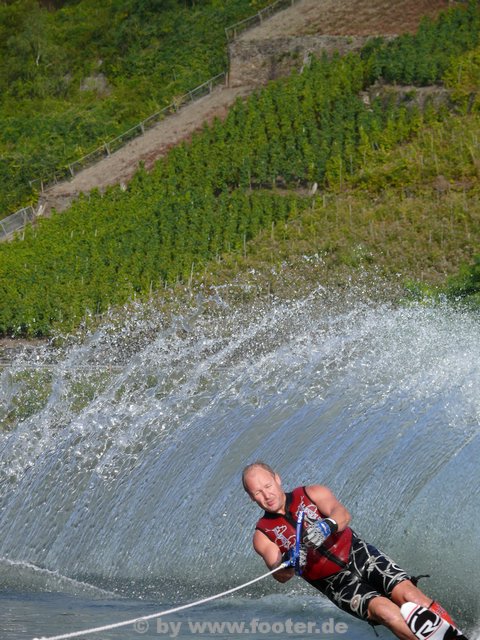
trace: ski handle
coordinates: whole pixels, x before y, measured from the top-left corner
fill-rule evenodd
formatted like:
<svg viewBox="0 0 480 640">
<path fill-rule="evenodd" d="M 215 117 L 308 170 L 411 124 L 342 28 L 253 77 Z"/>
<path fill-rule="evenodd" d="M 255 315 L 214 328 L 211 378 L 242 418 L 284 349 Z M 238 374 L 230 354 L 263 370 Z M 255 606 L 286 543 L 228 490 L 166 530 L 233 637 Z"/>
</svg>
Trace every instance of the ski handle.
<svg viewBox="0 0 480 640">
<path fill-rule="evenodd" d="M 295 565 L 294 564 L 295 573 L 301 576 L 302 570 L 299 564 L 300 548 L 301 544 L 303 524 L 304 518 L 304 511 L 303 509 L 298 512 L 296 523 L 296 535 L 294 551 Z M 277 567 L 277 570 L 280 569 L 292 567 L 291 560 L 287 560 Z"/>
<path fill-rule="evenodd" d="M 302 569 L 299 564 L 300 552 L 300 548 L 302 536 L 303 524 L 305 512 L 302 508 L 298 513 L 297 517 L 296 528 L 295 554 L 295 572 L 297 575 L 301 575 Z"/>
</svg>

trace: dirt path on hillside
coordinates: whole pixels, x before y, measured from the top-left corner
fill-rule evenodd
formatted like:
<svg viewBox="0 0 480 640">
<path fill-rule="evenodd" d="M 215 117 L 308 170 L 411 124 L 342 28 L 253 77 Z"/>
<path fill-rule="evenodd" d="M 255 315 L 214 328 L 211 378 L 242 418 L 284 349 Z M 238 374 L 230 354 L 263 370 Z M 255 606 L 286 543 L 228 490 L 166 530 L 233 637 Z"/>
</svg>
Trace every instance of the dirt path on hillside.
<svg viewBox="0 0 480 640">
<path fill-rule="evenodd" d="M 126 183 L 130 180 L 142 161 L 149 170 L 158 158 L 165 155 L 171 147 L 188 138 L 206 122 L 211 122 L 215 117 L 224 118 L 237 98 L 245 96 L 251 91 L 248 87 L 229 88 L 224 86 L 218 86 L 211 93 L 184 106 L 176 113 L 168 116 L 154 127 L 148 130 L 142 135 L 134 139 L 114 153 L 78 173 L 72 180 L 60 183 L 51 188 L 41 197 L 40 202 L 44 207 L 43 213 L 48 213 L 52 208 L 63 211 L 80 192 L 87 193 L 97 187 L 101 192 L 110 185 Z"/>
<path fill-rule="evenodd" d="M 81 192 L 87 193 L 97 187 L 101 192 L 109 185 L 128 183 L 142 161 L 150 169 L 157 158 L 166 154 L 171 147 L 188 138 L 206 122 L 211 122 L 214 117 L 224 118 L 230 107 L 238 97 L 245 97 L 252 91 L 251 87 L 245 86 L 233 88 L 218 86 L 208 95 L 182 107 L 177 113 L 169 116 L 143 135 L 138 137 L 116 152 L 79 173 L 71 180 L 57 184 L 42 195 L 39 202 L 44 216 L 53 208 L 63 212 Z M 273 16 L 261 25 L 242 34 L 240 38 L 253 40 L 317 34 L 322 35 L 354 35 L 397 34 L 416 29 L 423 15 L 434 16 L 450 4 L 448 0 L 361 0 L 303 0 Z"/>
</svg>

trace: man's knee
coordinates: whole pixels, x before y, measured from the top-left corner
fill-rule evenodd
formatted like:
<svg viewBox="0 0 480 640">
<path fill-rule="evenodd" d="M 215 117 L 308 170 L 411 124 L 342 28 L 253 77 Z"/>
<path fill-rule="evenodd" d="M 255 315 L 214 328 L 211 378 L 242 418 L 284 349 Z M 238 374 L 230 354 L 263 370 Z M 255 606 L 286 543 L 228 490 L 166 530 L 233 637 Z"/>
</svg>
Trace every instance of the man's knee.
<svg viewBox="0 0 480 640">
<path fill-rule="evenodd" d="M 432 599 L 427 597 L 424 593 L 409 580 L 404 580 L 395 586 L 391 595 L 392 600 L 399 606 L 400 606 L 406 602 L 413 602 L 422 606 L 428 607 L 431 603 Z"/>
<path fill-rule="evenodd" d="M 390 628 L 396 624 L 399 620 L 403 620 L 398 606 L 389 599 L 379 595 L 371 600 L 368 606 L 368 617 L 370 621 L 379 623 Z"/>
</svg>

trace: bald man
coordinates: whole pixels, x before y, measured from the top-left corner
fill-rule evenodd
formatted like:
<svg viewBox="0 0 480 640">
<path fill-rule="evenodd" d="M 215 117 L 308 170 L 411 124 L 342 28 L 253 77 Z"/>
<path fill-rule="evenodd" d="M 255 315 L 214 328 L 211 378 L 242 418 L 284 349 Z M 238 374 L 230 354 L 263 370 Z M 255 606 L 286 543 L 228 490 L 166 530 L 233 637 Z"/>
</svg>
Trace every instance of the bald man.
<svg viewBox="0 0 480 640">
<path fill-rule="evenodd" d="M 372 624 L 383 624 L 402 640 L 417 640 L 402 616 L 400 608 L 406 602 L 414 603 L 434 612 L 450 625 L 454 625 L 447 612 L 437 603 L 427 596 L 413 584 L 411 577 L 390 558 L 370 544 L 359 538 L 349 526 L 350 514 L 345 507 L 326 486 L 314 485 L 299 487 L 288 493 L 284 491 L 279 475 L 266 463 L 260 461 L 249 465 L 243 470 L 242 479 L 244 488 L 250 497 L 264 512 L 263 516 L 258 520 L 253 538 L 254 549 L 264 560 L 269 569 L 276 569 L 289 557 L 295 546 L 297 516 L 300 511 L 304 511 L 304 526 L 300 551 L 301 577 L 321 592 L 343 610 Z M 295 575 L 294 565 L 277 570 L 272 576 L 280 582 L 286 582 Z"/>
</svg>

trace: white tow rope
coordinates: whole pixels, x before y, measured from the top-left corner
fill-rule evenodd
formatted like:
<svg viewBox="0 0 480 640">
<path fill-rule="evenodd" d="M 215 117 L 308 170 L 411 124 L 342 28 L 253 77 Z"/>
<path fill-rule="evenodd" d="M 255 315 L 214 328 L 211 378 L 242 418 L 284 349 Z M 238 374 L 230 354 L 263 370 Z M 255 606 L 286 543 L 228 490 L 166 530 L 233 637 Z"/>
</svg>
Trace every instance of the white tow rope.
<svg viewBox="0 0 480 640">
<path fill-rule="evenodd" d="M 68 633 L 60 635 L 46 637 L 46 636 L 33 638 L 33 640 L 66 640 L 84 635 L 96 633 L 135 624 L 139 622 L 146 621 L 156 618 L 174 613 L 203 604 L 210 601 L 220 598 L 247 587 L 252 584 L 261 580 L 286 567 L 289 563 L 285 562 L 274 569 L 243 584 L 217 594 L 207 597 L 206 598 L 156 613 L 124 621 L 103 626 Z"/>
</svg>

